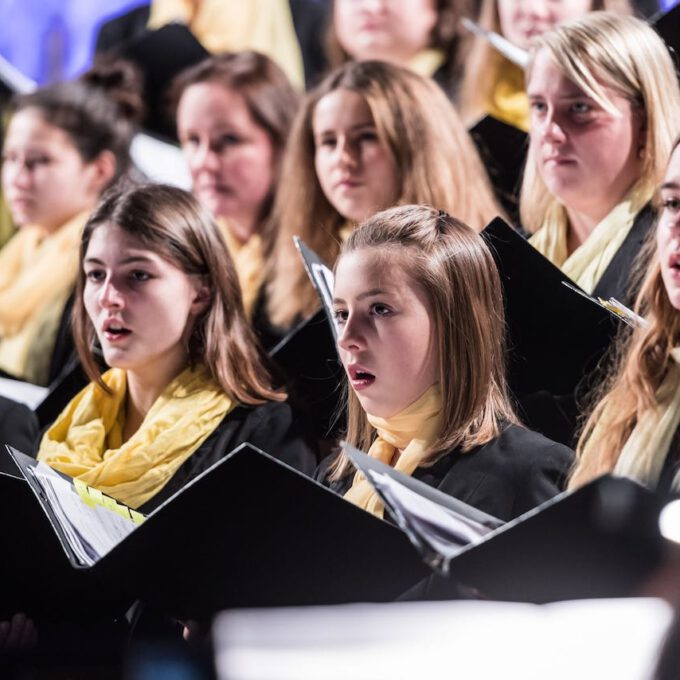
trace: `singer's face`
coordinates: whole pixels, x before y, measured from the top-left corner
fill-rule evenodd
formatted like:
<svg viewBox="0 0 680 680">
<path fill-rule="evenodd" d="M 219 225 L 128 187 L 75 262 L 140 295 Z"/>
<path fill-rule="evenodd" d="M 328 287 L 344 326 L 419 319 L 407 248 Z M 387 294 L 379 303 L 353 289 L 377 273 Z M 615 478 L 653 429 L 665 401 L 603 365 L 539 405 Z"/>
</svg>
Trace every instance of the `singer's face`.
<svg viewBox="0 0 680 680">
<path fill-rule="evenodd" d="M 675 309 L 680 310 L 680 146 L 676 146 L 671 158 L 662 184 L 659 192 L 661 204 L 661 209 L 657 229 L 657 248 L 662 277 L 669 300 Z"/>
</svg>

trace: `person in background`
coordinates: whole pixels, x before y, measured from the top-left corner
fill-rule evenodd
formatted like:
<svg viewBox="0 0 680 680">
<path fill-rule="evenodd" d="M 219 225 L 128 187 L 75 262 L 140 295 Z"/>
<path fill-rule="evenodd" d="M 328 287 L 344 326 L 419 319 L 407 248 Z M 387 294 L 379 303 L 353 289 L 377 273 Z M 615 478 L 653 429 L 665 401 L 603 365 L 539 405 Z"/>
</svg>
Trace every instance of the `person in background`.
<svg viewBox="0 0 680 680">
<path fill-rule="evenodd" d="M 535 39 L 531 49 L 531 59 L 527 74 L 527 91 L 532 110 L 529 155 L 521 191 L 520 214 L 523 227 L 533 235 L 529 242 L 587 292 L 608 300 L 611 296 L 628 305 L 634 300 L 638 282 L 631 281 L 631 271 L 654 220 L 650 201 L 664 173 L 666 160 L 680 126 L 680 90 L 673 62 L 663 41 L 645 21 L 609 12 L 591 12 Z"/>
<path fill-rule="evenodd" d="M 67 301 L 72 291 L 77 269 L 77 248 L 84 223 L 103 191 L 125 174 L 130 165 L 129 148 L 141 107 L 136 73 L 128 66 L 120 63 L 96 66 L 78 81 L 59 83 L 13 99 L 10 110 L 11 114 L 3 146 L 2 180 L 3 196 L 20 231 L 0 250 L 0 370 L 13 377 L 44 385 L 53 378 L 60 362 L 55 361 L 55 344 Z"/>
<path fill-rule="evenodd" d="M 676 141 L 659 193 L 660 212 L 656 232 L 656 245 L 635 308 L 647 321 L 625 337 L 620 336 L 608 377 L 599 391 L 599 398 L 584 426 L 577 448 L 577 464 L 570 478 L 570 488 L 578 487 L 602 474 L 609 473 L 630 477 L 649 487 L 677 494 L 680 489 L 680 208 L 680 147 Z"/>
<path fill-rule="evenodd" d="M 293 126 L 282 169 L 282 176 L 273 211 L 273 225 L 276 230 L 276 240 L 267 280 L 267 310 L 270 323 L 285 330 L 315 310 L 319 303 L 294 247 L 292 236 L 297 235 L 327 263 L 334 263 L 341 246 L 356 225 L 378 211 L 396 204 L 420 202 L 446 209 L 479 231 L 500 212 L 483 165 L 471 140 L 447 98 L 433 82 L 402 67 L 382 62 L 370 61 L 345 64 L 331 74 L 306 98 Z"/>
<path fill-rule="evenodd" d="M 571 450 L 519 426 L 510 402 L 505 379 L 504 312 L 499 274 L 487 245 L 473 229 L 442 211 L 427 207 L 406 205 L 380 212 L 367 220 L 349 238 L 336 265 L 333 303 L 339 330 L 338 346 L 348 383 L 347 430 L 345 440 L 395 468 L 506 522 L 558 493 L 573 458 Z M 384 507 L 368 482 L 355 471 L 345 453 L 322 462 L 316 476 L 348 500 L 381 517 Z"/>
<path fill-rule="evenodd" d="M 451 99 L 455 99 L 461 72 L 461 66 L 466 50 L 466 35 L 460 25 L 461 17 L 471 15 L 471 0 L 388 0 L 381 2 L 370 0 L 333 0 L 326 39 L 327 57 L 331 68 L 336 68 L 348 61 L 381 60 L 409 68 L 422 76 L 433 77 Z"/>
<path fill-rule="evenodd" d="M 291 125 L 299 104 L 298 96 L 281 69 L 270 58 L 255 52 L 242 52 L 211 57 L 179 75 L 173 87 L 178 137 L 190 169 L 194 195 L 217 219 L 237 269 L 246 311 L 250 314 L 258 294 L 266 255 L 271 249 L 272 232 L 267 227 L 274 194 L 279 181 L 281 160 Z"/>
<path fill-rule="evenodd" d="M 490 115 L 528 132 L 530 119 L 529 105 L 525 91 L 525 75 L 522 69 L 502 55 L 484 38 L 475 36 L 467 53 L 458 104 L 461 116 L 466 124 L 470 126 L 486 115 Z M 481 0 L 478 23 L 483 28 L 501 35 L 518 47 L 527 50 L 532 39 L 562 22 L 595 10 L 611 10 L 626 14 L 631 12 L 628 0 Z"/>
</svg>

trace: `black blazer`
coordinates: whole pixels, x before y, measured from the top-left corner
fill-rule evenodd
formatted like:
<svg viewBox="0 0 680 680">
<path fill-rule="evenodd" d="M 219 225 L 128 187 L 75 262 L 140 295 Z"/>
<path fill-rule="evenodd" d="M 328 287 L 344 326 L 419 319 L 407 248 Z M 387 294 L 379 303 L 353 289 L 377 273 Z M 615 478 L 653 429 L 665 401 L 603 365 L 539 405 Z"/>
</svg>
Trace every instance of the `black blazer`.
<svg viewBox="0 0 680 680">
<path fill-rule="evenodd" d="M 39 432 L 38 421 L 33 411 L 25 405 L 4 397 L 0 396 L 0 472 L 4 472 L 18 476 L 18 470 L 5 450 L 5 445 L 10 445 L 28 455 L 32 455 Z"/>
<path fill-rule="evenodd" d="M 432 466 L 416 468 L 412 476 L 437 489 L 504 521 L 512 519 L 551 498 L 562 490 L 573 459 L 573 452 L 568 448 L 518 425 L 508 425 L 497 438 L 466 453 L 456 449 L 442 456 Z M 322 461 L 315 475 L 317 479 L 339 494 L 343 494 L 351 487 L 354 472 L 340 480 L 329 483 L 326 478 L 333 456 Z"/>
<path fill-rule="evenodd" d="M 247 442 L 300 471 L 309 474 L 313 473 L 316 458 L 292 418 L 292 412 L 288 404 L 279 402 L 269 402 L 258 406 L 239 406 L 226 415 L 218 427 L 204 442 L 180 467 L 163 489 L 139 509 L 143 512 L 150 512 L 201 473 L 217 462 L 241 444 Z M 256 485 L 258 480 L 244 480 L 244 485 Z"/>
<path fill-rule="evenodd" d="M 632 306 L 642 281 L 630 276 L 635 270 L 634 263 L 641 251 L 654 225 L 656 215 L 651 203 L 647 203 L 636 217 L 629 233 L 607 268 L 593 291 L 593 295 L 608 299 L 612 296 L 627 306 Z"/>
</svg>

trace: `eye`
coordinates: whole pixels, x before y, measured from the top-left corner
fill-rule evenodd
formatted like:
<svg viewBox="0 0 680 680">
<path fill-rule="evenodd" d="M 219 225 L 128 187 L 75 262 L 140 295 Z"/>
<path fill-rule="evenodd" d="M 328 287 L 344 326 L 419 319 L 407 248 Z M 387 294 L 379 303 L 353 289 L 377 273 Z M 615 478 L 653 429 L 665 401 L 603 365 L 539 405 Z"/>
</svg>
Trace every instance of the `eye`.
<svg viewBox="0 0 680 680">
<path fill-rule="evenodd" d="M 343 324 L 347 320 L 348 316 L 348 311 L 344 309 L 334 309 L 333 313 L 334 321 L 339 325 Z"/>
<path fill-rule="evenodd" d="M 336 140 L 335 136 L 325 135 L 317 139 L 316 144 L 317 148 L 320 147 L 326 147 L 331 148 L 336 145 Z"/>
<path fill-rule="evenodd" d="M 106 275 L 104 270 L 98 269 L 91 269 L 85 272 L 85 276 L 88 282 L 96 283 L 104 281 Z"/>
<path fill-rule="evenodd" d="M 384 317 L 388 316 L 392 313 L 392 309 L 386 305 L 382 303 L 373 303 L 370 308 L 371 314 L 377 317 Z"/>
<path fill-rule="evenodd" d="M 535 99 L 530 101 L 530 108 L 532 113 L 539 114 L 543 113 L 548 109 L 544 101 Z"/>
<path fill-rule="evenodd" d="M 131 270 L 128 275 L 131 280 L 136 283 L 146 282 L 152 278 L 151 274 L 143 270 Z"/>
<path fill-rule="evenodd" d="M 573 114 L 580 115 L 586 114 L 591 112 L 592 108 L 590 104 L 582 101 L 578 101 L 571 104 L 570 110 Z"/>
<path fill-rule="evenodd" d="M 672 213 L 676 213 L 680 212 L 680 197 L 670 196 L 662 199 L 661 206 L 663 210 Z"/>
<path fill-rule="evenodd" d="M 365 130 L 361 132 L 358 136 L 358 140 L 364 142 L 368 141 L 369 142 L 378 141 L 378 136 L 376 130 Z"/>
</svg>

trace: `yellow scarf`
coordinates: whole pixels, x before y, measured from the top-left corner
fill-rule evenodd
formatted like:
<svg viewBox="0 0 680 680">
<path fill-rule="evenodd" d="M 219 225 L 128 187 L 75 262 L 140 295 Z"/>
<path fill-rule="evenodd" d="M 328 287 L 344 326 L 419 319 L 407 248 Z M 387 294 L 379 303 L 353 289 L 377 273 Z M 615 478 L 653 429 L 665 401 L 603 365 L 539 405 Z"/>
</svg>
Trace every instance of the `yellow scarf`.
<svg viewBox="0 0 680 680">
<path fill-rule="evenodd" d="M 442 402 L 439 384 L 434 384 L 419 399 L 398 414 L 386 419 L 366 414 L 369 422 L 377 431 L 377 436 L 367 454 L 410 476 L 427 455 L 432 444 L 440 434 Z M 343 496 L 348 500 L 378 517 L 383 517 L 384 505 L 362 473 L 356 472 L 352 486 Z M 393 466 L 392 462 L 397 449 L 402 452 Z"/>
<path fill-rule="evenodd" d="M 424 77 L 432 77 L 435 73 L 443 64 L 445 60 L 445 55 L 441 50 L 429 48 L 419 52 L 408 61 L 408 68 L 418 74 Z"/>
<path fill-rule="evenodd" d="M 502 60 L 497 76 L 497 80 L 486 104 L 487 113 L 498 119 L 524 131 L 529 132 L 529 104 L 525 89 L 525 77 L 524 72 L 521 68 L 505 59 Z"/>
<path fill-rule="evenodd" d="M 592 293 L 594 289 L 632 228 L 635 218 L 648 199 L 639 188 L 634 187 L 627 195 L 595 228 L 585 241 L 569 256 L 567 250 L 567 236 L 568 226 L 566 216 L 562 209 L 559 216 L 547 220 L 544 224 L 529 240 L 534 247 L 588 293 Z"/>
<path fill-rule="evenodd" d="M 141 426 L 126 442 L 122 441 L 127 386 L 125 370 L 112 368 L 102 378 L 113 393 L 109 395 L 93 382 L 75 397 L 43 436 L 37 458 L 57 470 L 78 479 L 133 508 L 138 508 L 162 489 L 186 459 L 190 457 L 236 405 L 209 376 L 205 367 L 186 369 L 167 386 L 146 415 Z"/>
<path fill-rule="evenodd" d="M 184 23 L 208 51 L 214 54 L 247 50 L 255 50 L 272 58 L 283 70 L 293 84 L 304 89 L 304 73 L 301 49 L 298 42 L 288 0 L 201 0 L 153 0 L 147 28 L 154 30 L 172 22 Z"/>
<path fill-rule="evenodd" d="M 632 478 L 652 489 L 657 485 L 674 435 L 680 424 L 680 364 L 680 348 L 675 348 L 670 352 L 674 361 L 657 392 L 657 404 L 654 408 L 641 414 L 631 434 L 623 447 L 614 470 L 614 474 Z M 672 486 L 675 491 L 680 490 L 680 472 L 675 475 Z M 606 408 L 602 418 L 602 427 L 607 423 Z"/>
<path fill-rule="evenodd" d="M 260 234 L 253 234 L 246 243 L 242 243 L 234 237 L 227 222 L 222 219 L 218 219 L 218 224 L 230 254 L 234 262 L 241 289 L 244 307 L 247 317 L 250 318 L 256 300 L 263 280 L 264 264 L 262 249 L 262 240 Z"/>
<path fill-rule="evenodd" d="M 0 252 L 0 368 L 18 377 L 40 381 L 32 367 L 28 364 L 31 348 L 38 339 L 49 352 L 53 346 L 58 324 L 46 324 L 45 315 L 54 317 L 57 307 L 60 314 L 68 294 L 75 282 L 78 264 L 78 247 L 82 230 L 87 218 L 88 213 L 80 213 L 54 232 L 48 234 L 39 226 L 24 226 Z M 46 339 L 43 334 L 48 326 L 52 335 Z"/>
</svg>

